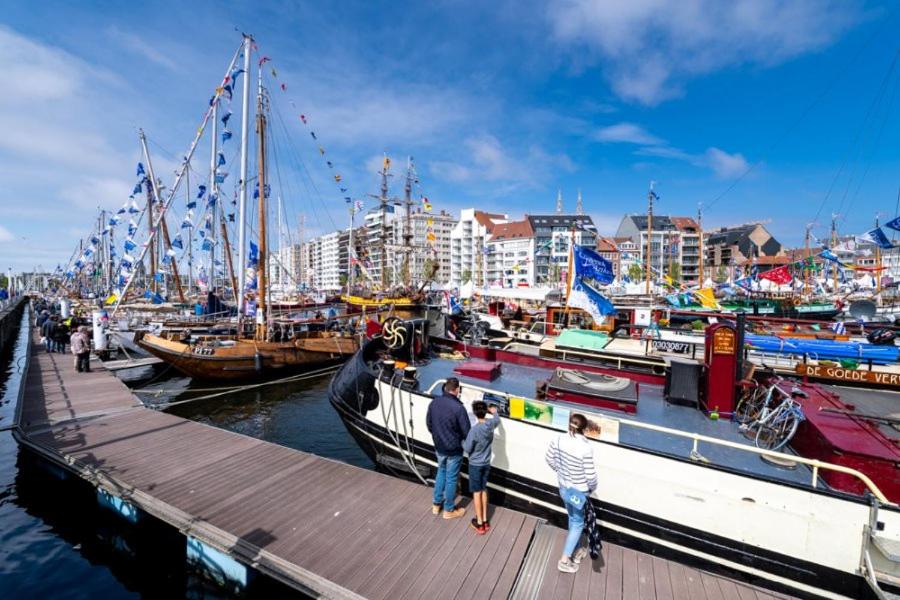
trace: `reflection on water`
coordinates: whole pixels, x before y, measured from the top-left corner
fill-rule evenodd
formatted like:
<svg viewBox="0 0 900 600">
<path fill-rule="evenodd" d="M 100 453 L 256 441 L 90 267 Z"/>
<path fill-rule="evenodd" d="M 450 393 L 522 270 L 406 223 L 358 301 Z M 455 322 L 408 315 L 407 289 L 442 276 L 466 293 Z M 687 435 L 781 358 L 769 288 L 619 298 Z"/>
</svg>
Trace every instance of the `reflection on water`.
<svg viewBox="0 0 900 600">
<path fill-rule="evenodd" d="M 327 390 L 330 374 L 311 380 L 272 385 L 173 407 L 170 412 L 186 418 L 296 449 L 335 459 L 358 466 L 371 469 L 375 467 L 346 431 L 337 414 L 327 400 Z M 181 389 L 190 380 L 183 378 L 165 381 L 165 389 Z M 181 400 L 193 396 L 183 393 L 170 399 Z M 209 387 L 208 384 L 196 384 L 187 389 Z M 164 395 L 157 400 L 171 400 Z"/>
</svg>

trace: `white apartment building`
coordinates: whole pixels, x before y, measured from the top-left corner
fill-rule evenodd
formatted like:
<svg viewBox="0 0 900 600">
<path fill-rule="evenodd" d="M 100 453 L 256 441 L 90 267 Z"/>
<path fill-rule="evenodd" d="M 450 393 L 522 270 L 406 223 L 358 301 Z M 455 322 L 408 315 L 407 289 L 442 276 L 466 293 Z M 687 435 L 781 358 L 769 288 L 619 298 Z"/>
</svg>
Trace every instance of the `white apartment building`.
<svg viewBox="0 0 900 600">
<path fill-rule="evenodd" d="M 549 214 L 551 215 L 530 215 L 525 217 L 534 233 L 534 283 L 539 286 L 551 286 L 564 284 L 567 269 L 571 243 L 596 249 L 597 231 L 590 216 L 582 215 Z"/>
<path fill-rule="evenodd" d="M 534 233 L 531 227 L 529 220 L 525 220 L 495 225 L 487 241 L 487 279 L 490 286 L 513 288 L 518 287 L 533 287 L 535 283 L 535 270 L 534 266 L 535 242 Z"/>
<path fill-rule="evenodd" d="M 411 243 L 413 250 L 410 260 L 410 278 L 413 285 L 418 286 L 424 282 L 426 261 L 436 260 L 439 267 L 434 277 L 435 282 L 442 285 L 450 281 L 450 272 L 451 258 L 450 254 L 451 234 L 458 221 L 452 216 L 444 211 L 437 213 L 426 213 L 418 211 L 410 215 Z M 402 241 L 405 230 L 405 223 L 402 218 L 394 220 L 395 239 L 398 235 Z M 428 240 L 429 219 L 435 238 L 433 242 Z M 393 271 L 398 274 L 402 272 L 402 261 L 398 268 Z M 403 253 L 398 251 L 397 255 L 402 258 Z"/>
<path fill-rule="evenodd" d="M 652 237 L 650 245 L 650 256 L 647 255 L 648 220 L 647 215 L 625 215 L 616 233 L 616 239 L 628 238 L 637 246 L 636 251 L 643 267 L 649 262 L 654 273 L 668 274 L 673 265 L 680 265 L 682 282 L 687 285 L 698 285 L 700 259 L 699 242 L 700 230 L 695 220 L 689 217 L 671 217 L 663 215 L 654 215 L 652 223 Z"/>
<path fill-rule="evenodd" d="M 419 286 L 424 282 L 426 261 L 437 260 L 440 267 L 435 275 L 435 281 L 442 285 L 450 281 L 450 236 L 457 221 L 453 216 L 443 211 L 436 213 L 426 213 L 414 207 L 409 217 L 410 237 L 410 281 L 412 285 Z M 407 224 L 405 207 L 388 206 L 386 212 L 386 228 L 384 232 L 387 239 L 386 255 L 388 268 L 388 285 L 392 287 L 402 285 L 407 251 L 405 247 L 405 237 Z M 366 235 L 365 240 L 366 257 L 369 265 L 367 269 L 375 283 L 381 283 L 382 216 L 380 206 L 369 211 L 365 216 Z M 435 237 L 433 244 L 428 238 L 429 220 Z"/>
<path fill-rule="evenodd" d="M 471 208 L 461 211 L 460 218 L 454 227 L 450 235 L 450 277 L 449 284 L 453 287 L 459 287 L 470 280 L 479 287 L 484 284 L 487 276 L 486 240 L 496 224 L 507 223 L 508 217 L 504 214 L 492 214 Z"/>
<path fill-rule="evenodd" d="M 396 237 L 401 233 L 392 226 L 397 218 L 397 213 L 394 205 L 387 205 L 385 209 L 385 230 L 382 229 L 382 211 L 380 207 L 376 207 L 367 212 L 364 218 L 364 224 L 367 232 L 366 237 L 367 262 L 367 270 L 374 282 L 380 285 L 382 278 L 382 234 L 386 234 L 388 247 L 387 258 L 387 263 L 390 268 L 394 262 L 390 251 L 391 247 L 402 243 L 402 237 Z M 389 279 L 393 277 L 393 272 L 388 272 Z"/>
<path fill-rule="evenodd" d="M 273 284 L 277 284 L 283 286 L 285 290 L 290 289 L 296 289 L 301 283 L 301 274 L 303 270 L 304 246 L 297 244 L 287 245 L 271 255 L 268 272 L 270 280 Z"/>
</svg>

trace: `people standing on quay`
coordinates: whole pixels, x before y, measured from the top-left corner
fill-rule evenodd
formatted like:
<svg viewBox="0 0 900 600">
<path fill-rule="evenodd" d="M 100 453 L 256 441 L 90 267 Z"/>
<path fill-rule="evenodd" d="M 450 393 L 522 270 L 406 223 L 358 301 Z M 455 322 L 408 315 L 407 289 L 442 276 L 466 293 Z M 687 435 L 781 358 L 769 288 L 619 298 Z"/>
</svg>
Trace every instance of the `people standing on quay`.
<svg viewBox="0 0 900 600">
<path fill-rule="evenodd" d="M 61 320 L 56 320 L 51 331 L 51 335 L 54 345 L 54 350 L 60 353 L 64 353 L 69 342 L 70 332 L 69 327 Z"/>
<path fill-rule="evenodd" d="M 465 513 L 465 508 L 456 506 L 455 501 L 458 478 L 463 456 L 463 443 L 471 428 L 468 415 L 465 408 L 459 399 L 460 387 L 458 378 L 450 378 L 443 384 L 443 394 L 431 401 L 427 410 L 426 421 L 427 427 L 432 436 L 438 461 L 438 467 L 435 482 L 432 511 L 435 516 L 443 510 L 443 519 L 461 518 Z"/>
<path fill-rule="evenodd" d="M 89 333 L 87 326 L 81 326 L 71 337 L 71 348 L 72 352 L 75 357 L 75 368 L 77 372 L 90 372 L 90 354 L 91 350 Z"/>
<path fill-rule="evenodd" d="M 58 316 L 54 314 L 49 316 L 42 324 L 40 329 L 42 338 L 44 342 L 47 353 L 52 353 L 55 348 L 55 343 L 53 339 L 53 330 L 57 320 Z"/>
<path fill-rule="evenodd" d="M 469 489 L 473 496 L 473 502 L 476 515 L 471 521 L 471 525 L 477 534 L 482 535 L 490 530 L 490 524 L 487 518 L 487 481 L 491 463 L 494 430 L 499 426 L 500 420 L 497 416 L 497 407 L 492 405 L 489 409 L 485 401 L 474 401 L 471 408 L 478 421 L 471 427 L 463 445 L 464 450 L 469 456 Z M 486 420 L 487 412 L 491 412 L 491 418 Z"/>
<path fill-rule="evenodd" d="M 598 480 L 594 464 L 592 444 L 583 436 L 588 424 L 586 416 L 575 413 L 570 416 L 568 424 L 568 432 L 561 434 L 551 442 L 545 456 L 546 462 L 557 473 L 560 495 L 568 513 L 568 531 L 563 550 L 563 554 L 558 563 L 558 571 L 573 573 L 577 571 L 581 562 L 587 555 L 587 548 L 578 546 L 585 524 L 585 508 L 591 492 L 597 487 Z"/>
</svg>

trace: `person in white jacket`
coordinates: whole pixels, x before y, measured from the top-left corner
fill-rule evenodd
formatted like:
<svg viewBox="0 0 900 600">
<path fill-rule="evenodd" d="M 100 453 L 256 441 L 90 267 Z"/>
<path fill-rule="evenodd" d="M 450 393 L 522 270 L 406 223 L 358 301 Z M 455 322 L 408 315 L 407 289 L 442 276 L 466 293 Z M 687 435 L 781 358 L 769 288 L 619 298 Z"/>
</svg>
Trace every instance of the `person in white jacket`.
<svg viewBox="0 0 900 600">
<path fill-rule="evenodd" d="M 594 465 L 593 450 L 591 445 L 584 435 L 588 422 L 585 416 L 576 413 L 571 415 L 568 424 L 568 432 L 561 434 L 551 442 L 545 456 L 547 464 L 557 473 L 560 494 L 568 513 L 568 532 L 563 550 L 563 554 L 558 564 L 558 569 L 563 572 L 573 573 L 577 571 L 580 563 L 587 553 L 586 547 L 577 548 L 584 526 L 584 508 L 590 494 L 597 486 L 597 475 Z"/>
</svg>

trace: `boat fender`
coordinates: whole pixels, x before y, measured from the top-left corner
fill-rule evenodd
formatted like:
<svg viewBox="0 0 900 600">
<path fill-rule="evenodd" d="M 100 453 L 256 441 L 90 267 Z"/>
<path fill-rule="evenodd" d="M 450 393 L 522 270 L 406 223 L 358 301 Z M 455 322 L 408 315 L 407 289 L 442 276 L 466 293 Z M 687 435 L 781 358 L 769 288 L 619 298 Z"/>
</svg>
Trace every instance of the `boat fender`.
<svg viewBox="0 0 900 600">
<path fill-rule="evenodd" d="M 263 367 L 263 363 L 262 356 L 258 351 L 254 355 L 254 367 L 257 372 L 261 372 Z"/>
</svg>

